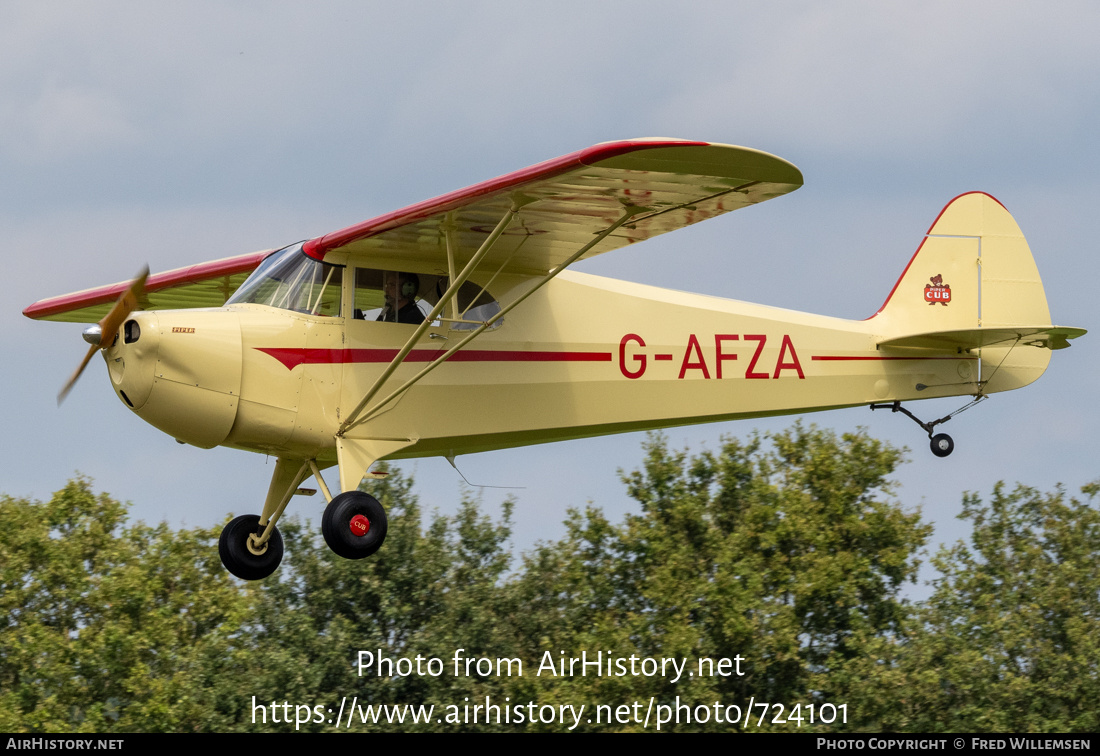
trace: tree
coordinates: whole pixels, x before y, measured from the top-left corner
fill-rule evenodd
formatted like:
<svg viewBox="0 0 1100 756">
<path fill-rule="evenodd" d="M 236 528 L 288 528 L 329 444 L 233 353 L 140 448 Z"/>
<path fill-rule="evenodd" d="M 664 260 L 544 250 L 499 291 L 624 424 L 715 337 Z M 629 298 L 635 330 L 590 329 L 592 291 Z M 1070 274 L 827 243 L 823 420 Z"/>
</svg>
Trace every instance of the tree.
<svg viewBox="0 0 1100 756">
<path fill-rule="evenodd" d="M 382 465 L 388 477 L 370 484 L 369 491 L 387 508 L 389 526 L 385 547 L 371 559 L 345 561 L 326 549 L 315 531 L 291 519 L 283 529 L 288 559 L 274 576 L 250 587 L 256 610 L 251 628 L 254 649 L 239 661 L 241 674 L 249 673 L 251 689 L 259 702 L 310 702 L 338 709 L 342 700 L 360 707 L 402 704 L 443 706 L 492 693 L 499 687 L 495 675 L 454 676 L 450 661 L 456 649 L 463 648 L 468 656 L 501 655 L 513 648 L 511 628 L 500 610 L 500 589 L 510 565 L 510 501 L 505 504 L 502 522 L 496 523 L 480 512 L 477 500 L 466 497 L 455 517 L 434 514 L 426 524 L 410 478 Z M 249 697 L 237 695 L 236 727 L 269 731 L 273 729 L 332 730 L 325 721 L 313 721 L 299 728 L 253 719 Z M 448 664 L 442 674 L 395 674 L 399 659 L 442 658 Z M 376 665 L 360 677 L 355 663 L 361 650 L 390 660 L 380 675 Z M 441 727 L 434 721 L 383 726 L 388 730 L 461 730 L 454 726 Z M 358 718 L 354 729 L 361 731 L 375 726 Z"/>
<path fill-rule="evenodd" d="M 749 441 L 726 440 L 719 454 L 670 452 L 662 436 L 649 437 L 644 468 L 623 478 L 643 512 L 616 527 L 595 510 L 571 513 L 565 540 L 542 546 L 529 556 L 515 587 L 518 604 L 542 608 L 519 619 L 528 644 L 542 650 L 608 650 L 615 654 L 698 659 L 743 658 L 743 676 L 698 675 L 672 683 L 661 677 L 586 678 L 543 682 L 543 697 L 560 688 L 575 700 L 612 701 L 654 697 L 658 700 L 746 706 L 750 700 L 801 705 L 802 723 L 772 724 L 777 711 L 770 712 L 762 728 L 806 729 L 806 705 L 834 702 L 832 677 L 860 652 L 860 642 L 896 631 L 906 611 L 898 591 L 916 572 L 915 554 L 931 532 L 915 512 L 905 512 L 889 499 L 890 477 L 903 453 L 861 433 L 840 436 L 798 423 L 789 430 Z M 731 729 L 713 719 L 680 724 L 679 729 Z"/>
<path fill-rule="evenodd" d="M 931 528 L 892 499 L 890 477 L 904 454 L 862 432 L 842 435 L 797 423 L 785 432 L 725 442 L 714 452 L 671 451 L 661 435 L 650 436 L 641 469 L 622 477 L 641 512 L 614 524 L 596 507 L 570 511 L 561 541 L 538 544 L 511 573 L 510 502 L 496 522 L 468 495 L 455 516 L 424 516 L 408 478 L 395 471 L 371 488 L 390 513 L 386 547 L 370 560 L 335 558 L 308 523 L 281 521 L 288 557 L 278 572 L 263 581 L 244 583 L 228 577 L 217 559 L 218 528 L 181 530 L 126 523 L 125 507 L 77 478 L 46 503 L 0 497 L 0 731 L 225 731 L 330 730 L 341 701 L 356 720 L 350 730 L 565 730 L 571 723 L 447 720 L 448 711 L 485 703 L 586 706 L 580 730 L 643 729 L 634 701 L 681 708 L 663 730 L 1095 731 L 1100 687 L 1100 516 L 1094 502 L 1100 482 L 1084 487 L 1085 500 L 998 485 L 989 501 L 965 495 L 961 516 L 973 524 L 972 540 L 942 549 L 934 561 L 941 574 L 930 599 L 914 606 L 900 598 Z M 539 664 L 581 656 L 687 661 L 676 680 L 671 673 L 593 674 L 590 668 L 554 675 Z M 435 706 L 431 721 L 374 722 L 366 707 Z M 465 659 L 521 660 L 523 677 L 508 669 L 452 666 L 457 648 Z M 373 656 L 363 676 L 355 665 L 361 651 Z"/>
<path fill-rule="evenodd" d="M 396 472 L 372 490 L 390 510 L 390 527 L 385 552 L 372 560 L 344 561 L 324 548 L 317 533 L 292 518 L 282 522 L 289 557 L 274 577 L 248 584 L 230 578 L 219 562 L 216 545 L 220 528 L 172 531 L 167 525 L 126 524 L 126 507 L 104 494 L 94 496 L 88 479 L 75 479 L 46 503 L 3 497 L 0 510 L 0 731 L 68 732 L 198 731 L 331 729 L 313 707 L 337 707 L 342 697 L 357 697 L 360 707 L 382 703 L 447 704 L 496 687 L 496 676 L 357 675 L 358 651 L 382 652 L 392 660 L 419 655 L 449 658 L 456 647 L 485 656 L 510 647 L 511 627 L 497 615 L 500 589 L 509 566 L 510 502 L 499 524 L 482 515 L 475 500 L 466 499 L 456 517 L 433 516 L 426 529 L 409 479 Z M 391 729 L 433 729 L 434 722 L 398 725 Z M 299 728 L 294 719 L 310 720 Z"/>
<path fill-rule="evenodd" d="M 909 630 L 891 643 L 868 649 L 866 676 L 858 689 L 868 728 L 919 731 L 1024 732 L 1095 732 L 1100 726 L 1096 705 L 1100 697 L 1100 516 L 1094 504 L 1100 482 L 1083 487 L 1087 501 L 1067 497 L 1062 488 L 1047 494 L 1020 485 L 1010 492 L 998 483 L 988 504 L 975 494 L 964 495 L 961 518 L 972 522 L 970 546 L 961 542 L 941 550 L 933 561 L 940 573 L 932 597 L 920 607 Z"/>
<path fill-rule="evenodd" d="M 0 498 L 0 731 L 78 732 L 211 730 L 222 725 L 209 683 L 217 673 L 217 662 L 232 646 L 249 607 L 220 565 L 216 549 L 217 529 L 172 532 L 167 526 L 125 525 L 125 507 L 104 494 L 95 496 L 87 479 L 77 478 L 45 503 L 7 497 Z"/>
</svg>

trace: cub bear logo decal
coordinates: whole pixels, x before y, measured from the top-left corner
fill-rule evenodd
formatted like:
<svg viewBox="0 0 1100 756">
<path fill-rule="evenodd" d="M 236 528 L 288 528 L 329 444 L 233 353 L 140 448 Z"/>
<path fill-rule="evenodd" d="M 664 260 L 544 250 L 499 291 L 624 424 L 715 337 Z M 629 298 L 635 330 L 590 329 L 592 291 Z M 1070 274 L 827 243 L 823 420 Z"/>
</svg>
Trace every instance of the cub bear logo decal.
<svg viewBox="0 0 1100 756">
<path fill-rule="evenodd" d="M 925 285 L 924 290 L 924 299 L 931 305 L 938 303 L 942 304 L 946 306 L 951 300 L 951 293 L 950 286 L 943 284 L 942 274 L 938 274 L 930 278 L 931 284 Z"/>
</svg>

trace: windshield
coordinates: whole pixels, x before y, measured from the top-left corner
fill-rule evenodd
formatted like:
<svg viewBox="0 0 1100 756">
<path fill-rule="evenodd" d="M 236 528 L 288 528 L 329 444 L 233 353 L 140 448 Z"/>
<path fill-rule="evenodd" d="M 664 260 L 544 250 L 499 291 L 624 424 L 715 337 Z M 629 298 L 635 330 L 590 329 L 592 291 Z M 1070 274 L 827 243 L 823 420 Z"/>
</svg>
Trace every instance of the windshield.
<svg viewBox="0 0 1100 756">
<path fill-rule="evenodd" d="M 314 315 L 335 316 L 340 315 L 340 304 L 343 266 L 327 264 L 309 257 L 302 252 L 302 244 L 298 243 L 272 254 L 263 262 L 231 297 L 226 304 L 255 303 Z"/>
</svg>

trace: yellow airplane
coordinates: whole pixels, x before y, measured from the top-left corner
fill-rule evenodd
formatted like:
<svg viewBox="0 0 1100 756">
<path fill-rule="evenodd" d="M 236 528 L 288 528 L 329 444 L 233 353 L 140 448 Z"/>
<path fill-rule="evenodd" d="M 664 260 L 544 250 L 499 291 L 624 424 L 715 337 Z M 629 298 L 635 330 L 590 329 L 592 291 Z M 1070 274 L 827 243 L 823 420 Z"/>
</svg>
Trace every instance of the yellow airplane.
<svg viewBox="0 0 1100 756">
<path fill-rule="evenodd" d="M 1086 331 L 1052 325 L 1040 277 L 1019 227 L 1001 204 L 985 193 L 965 193 L 945 206 L 879 311 L 864 321 L 850 321 L 635 284 L 568 271 L 575 262 L 793 191 L 803 183 L 799 169 L 774 155 L 742 147 L 672 139 L 640 139 L 599 144 L 288 247 L 229 258 L 36 302 L 23 311 L 29 318 L 96 323 L 83 332 L 91 346 L 59 402 L 97 351 L 102 353 L 119 400 L 144 420 L 184 443 L 206 448 L 224 445 L 278 458 L 261 515 L 239 515 L 222 532 L 218 551 L 227 570 L 243 579 L 261 579 L 276 570 L 284 551 L 276 523 L 301 483 L 312 474 L 328 501 L 321 525 L 327 544 L 340 556 L 356 559 L 375 553 L 386 536 L 386 514 L 377 500 L 357 488 L 378 459 L 466 453 L 635 430 L 865 405 L 907 413 L 929 434 L 933 453 L 946 457 L 954 442 L 933 430 L 952 416 L 922 423 L 900 402 L 922 398 L 985 395 L 1028 385 L 1044 373 L 1052 352 Z M 341 493 L 333 497 L 320 474 L 338 464 Z"/>
</svg>

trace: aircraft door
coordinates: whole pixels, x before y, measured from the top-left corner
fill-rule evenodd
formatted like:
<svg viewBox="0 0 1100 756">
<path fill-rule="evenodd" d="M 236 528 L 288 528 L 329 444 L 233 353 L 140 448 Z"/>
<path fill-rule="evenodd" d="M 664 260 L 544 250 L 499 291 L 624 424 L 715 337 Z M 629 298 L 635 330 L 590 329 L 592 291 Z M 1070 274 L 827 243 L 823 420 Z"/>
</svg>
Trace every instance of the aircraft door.
<svg viewBox="0 0 1100 756">
<path fill-rule="evenodd" d="M 353 410 L 423 322 L 436 300 L 439 276 L 377 269 L 357 268 L 354 275 L 349 317 L 346 321 L 345 348 L 340 405 L 344 417 Z M 437 322 L 424 332 L 403 363 L 386 383 L 376 398 L 380 399 L 442 353 L 447 344 L 445 324 Z M 362 428 L 352 435 L 365 436 Z"/>
</svg>

